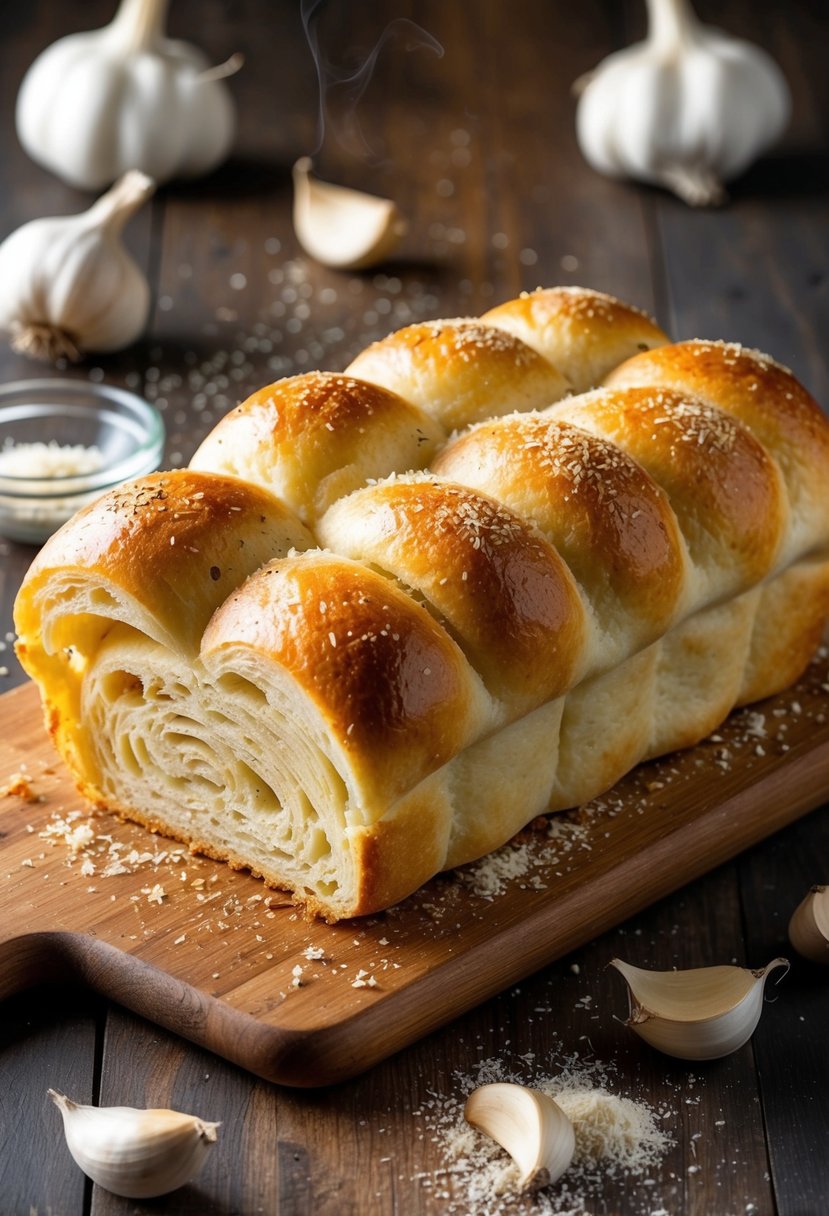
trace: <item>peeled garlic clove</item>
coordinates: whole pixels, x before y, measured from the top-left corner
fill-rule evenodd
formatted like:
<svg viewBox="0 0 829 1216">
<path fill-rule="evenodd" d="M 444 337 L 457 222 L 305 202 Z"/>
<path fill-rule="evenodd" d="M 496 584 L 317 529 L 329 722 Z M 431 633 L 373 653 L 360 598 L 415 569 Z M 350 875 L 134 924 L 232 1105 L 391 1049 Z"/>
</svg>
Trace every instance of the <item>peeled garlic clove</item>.
<svg viewBox="0 0 829 1216">
<path fill-rule="evenodd" d="M 338 269 L 362 269 L 385 260 L 397 246 L 407 229 L 406 222 L 393 201 L 321 181 L 311 175 L 312 163 L 309 157 L 298 160 L 293 169 L 294 191 L 293 221 L 297 238 L 306 252 L 321 264 Z"/>
<path fill-rule="evenodd" d="M 541 1091 L 509 1083 L 494 1083 L 479 1087 L 468 1096 L 464 1112 L 467 1122 L 487 1134 L 509 1153 L 521 1172 L 519 1185 L 522 1190 L 536 1190 L 555 1182 L 570 1165 L 575 1151 L 575 1135 L 572 1123 L 553 1099 Z"/>
<path fill-rule="evenodd" d="M 219 1123 L 205 1122 L 197 1117 L 166 1109 L 138 1109 L 126 1107 L 96 1107 L 79 1104 L 50 1088 L 47 1092 L 62 1113 L 66 1141 L 71 1155 L 86 1175 L 103 1188 L 115 1194 L 130 1198 L 149 1198 L 169 1193 L 193 1179 L 203 1166 L 210 1147 L 216 1140 Z"/>
<path fill-rule="evenodd" d="M 793 947 L 800 955 L 814 962 L 829 965 L 829 886 L 816 885 L 810 891 L 792 915 L 788 928 L 788 936 Z"/>
<path fill-rule="evenodd" d="M 644 970 L 615 958 L 611 963 L 624 977 L 628 985 L 630 1014 L 626 1024 L 648 1043 L 666 1054 L 682 1059 L 699 1060 L 720 1058 L 737 1050 L 750 1038 L 760 1018 L 765 981 L 772 971 L 780 967 L 789 968 L 788 959 L 776 958 L 761 970 L 755 971 L 733 966 L 719 966 L 679 971 L 660 972 Z"/>
</svg>

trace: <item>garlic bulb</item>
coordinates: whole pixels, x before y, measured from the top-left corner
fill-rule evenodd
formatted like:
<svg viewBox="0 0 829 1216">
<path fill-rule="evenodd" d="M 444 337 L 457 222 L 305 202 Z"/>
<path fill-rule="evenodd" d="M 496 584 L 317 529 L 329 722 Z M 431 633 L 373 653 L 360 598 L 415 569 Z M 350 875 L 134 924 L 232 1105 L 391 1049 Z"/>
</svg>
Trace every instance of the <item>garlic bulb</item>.
<svg viewBox="0 0 829 1216">
<path fill-rule="evenodd" d="M 336 269 L 363 269 L 385 260 L 396 247 L 408 228 L 394 201 L 322 181 L 312 176 L 310 158 L 304 157 L 295 163 L 293 174 L 294 186 L 293 220 L 297 239 L 307 253 L 322 264 Z"/>
<path fill-rule="evenodd" d="M 813 887 L 792 915 L 788 928 L 788 936 L 794 948 L 801 956 L 814 962 L 829 965 L 829 886 L 819 885 Z"/>
<path fill-rule="evenodd" d="M 787 124 L 791 106 L 788 85 L 774 61 L 761 48 L 698 22 L 687 0 L 647 0 L 649 19 L 648 39 L 609 56 L 587 77 L 579 99 L 576 122 L 578 142 L 587 161 L 602 174 L 627 177 L 664 186 L 692 205 L 721 203 L 725 196 L 722 183 L 737 176 L 777 139 Z"/>
<path fill-rule="evenodd" d="M 648 1043 L 668 1055 L 687 1060 L 717 1059 L 738 1050 L 752 1036 L 761 1015 L 764 987 L 768 975 L 777 968 L 790 966 L 786 959 L 776 958 L 760 971 L 754 971 L 734 966 L 718 966 L 678 971 L 659 972 L 644 970 L 615 958 L 611 963 L 624 977 L 628 985 L 630 1014 L 626 1024 Z"/>
<path fill-rule="evenodd" d="M 218 1123 L 206 1122 L 196 1117 L 167 1109 L 136 1109 L 128 1107 L 96 1107 L 78 1104 L 51 1088 L 48 1093 L 61 1112 L 67 1145 L 73 1158 L 87 1176 L 106 1190 L 127 1198 L 147 1198 L 166 1194 L 192 1180 L 204 1165 L 208 1151 L 217 1138 Z"/>
<path fill-rule="evenodd" d="M 146 324 L 151 294 L 145 276 L 121 244 L 120 233 L 127 220 L 154 191 L 154 181 L 138 171 L 130 171 L 86 212 L 73 216 L 35 219 L 15 231 L 0 245 L 0 329 L 11 332 L 14 349 L 34 357 L 54 360 L 61 357 L 77 360 L 85 352 L 105 352 L 123 348 L 138 338 Z"/>
<path fill-rule="evenodd" d="M 238 55 L 221 68 L 211 68 L 202 52 L 187 42 L 167 39 L 163 33 L 168 0 L 122 0 L 114 20 L 105 28 L 66 36 L 47 48 L 31 65 L 21 85 L 15 114 L 20 143 L 32 158 L 74 186 L 97 191 L 130 169 L 140 169 L 161 183 L 175 176 L 198 176 L 214 168 L 226 157 L 233 139 L 235 122 L 233 100 L 221 77 L 235 71 L 241 61 Z"/>
<path fill-rule="evenodd" d="M 509 1153 L 520 1170 L 519 1189 L 527 1191 L 537 1190 L 558 1180 L 570 1165 L 575 1151 L 575 1133 L 573 1124 L 553 1099 L 541 1091 L 510 1083 L 493 1083 L 476 1088 L 468 1097 L 464 1111 L 465 1120 L 487 1134 Z"/>
</svg>

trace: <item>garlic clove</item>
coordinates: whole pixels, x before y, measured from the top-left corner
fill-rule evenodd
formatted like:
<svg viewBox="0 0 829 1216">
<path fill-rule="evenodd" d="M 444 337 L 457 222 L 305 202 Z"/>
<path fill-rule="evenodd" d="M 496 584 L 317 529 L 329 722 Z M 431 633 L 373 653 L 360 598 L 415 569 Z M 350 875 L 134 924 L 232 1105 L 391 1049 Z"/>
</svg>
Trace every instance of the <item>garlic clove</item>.
<svg viewBox="0 0 829 1216">
<path fill-rule="evenodd" d="M 49 1088 L 48 1093 L 61 1112 L 67 1145 L 73 1158 L 87 1176 L 106 1190 L 127 1198 L 149 1198 L 169 1193 L 193 1179 L 204 1165 L 208 1151 L 217 1138 L 219 1123 L 207 1122 L 193 1116 L 167 1109 L 138 1109 L 127 1107 L 95 1107 L 76 1103 L 58 1091 Z"/>
<path fill-rule="evenodd" d="M 771 972 L 780 967 L 789 968 L 788 959 L 776 958 L 760 971 L 754 971 L 734 966 L 722 966 L 662 972 L 644 970 L 615 958 L 611 963 L 624 977 L 628 985 L 630 1013 L 626 1024 L 647 1042 L 664 1053 L 681 1059 L 698 1060 L 721 1058 L 739 1049 L 752 1035 L 761 1015 L 765 982 Z"/>
<path fill-rule="evenodd" d="M 789 940 L 796 951 L 803 957 L 817 963 L 829 965 L 829 886 L 815 885 L 794 912 L 789 922 L 788 931 Z"/>
<path fill-rule="evenodd" d="M 510 1083 L 494 1083 L 479 1087 L 469 1095 L 463 1112 L 467 1122 L 490 1136 L 508 1152 L 520 1170 L 519 1186 L 521 1190 L 536 1190 L 555 1182 L 569 1167 L 575 1151 L 575 1135 L 573 1124 L 553 1099 L 541 1091 Z"/>
<path fill-rule="evenodd" d="M 337 269 L 362 269 L 376 264 L 387 258 L 397 246 L 407 230 L 406 222 L 393 201 L 319 180 L 312 175 L 312 162 L 307 156 L 296 162 L 293 172 L 294 190 L 293 222 L 297 238 L 306 253 L 322 264 Z"/>
</svg>

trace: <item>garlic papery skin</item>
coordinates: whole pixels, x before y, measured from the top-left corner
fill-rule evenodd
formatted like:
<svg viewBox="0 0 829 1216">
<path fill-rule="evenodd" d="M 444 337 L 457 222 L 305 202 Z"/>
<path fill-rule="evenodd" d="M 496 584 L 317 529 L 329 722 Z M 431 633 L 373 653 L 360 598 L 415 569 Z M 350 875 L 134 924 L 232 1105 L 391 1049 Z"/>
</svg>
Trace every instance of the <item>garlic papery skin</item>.
<svg viewBox="0 0 829 1216">
<path fill-rule="evenodd" d="M 467 1122 L 487 1134 L 509 1153 L 520 1171 L 518 1186 L 522 1191 L 534 1191 L 557 1181 L 570 1165 L 575 1151 L 575 1132 L 572 1122 L 553 1099 L 541 1091 L 511 1083 L 494 1083 L 481 1086 L 469 1094 L 463 1114 Z"/>
<path fill-rule="evenodd" d="M 127 220 L 153 192 L 156 184 L 142 172 L 130 171 L 87 211 L 79 215 L 36 219 L 16 230 L 0 244 L 0 328 L 10 333 L 14 349 L 34 357 L 54 361 L 61 357 L 77 360 L 85 353 L 119 350 L 137 340 L 146 325 L 150 303 L 150 290 L 146 277 L 120 242 L 121 232 Z"/>
<path fill-rule="evenodd" d="M 776 958 L 760 971 L 732 966 L 721 966 L 662 972 L 644 970 L 615 958 L 611 963 L 624 977 L 628 985 L 630 1013 L 626 1024 L 648 1043 L 663 1053 L 682 1059 L 693 1060 L 717 1059 L 730 1054 L 745 1044 L 754 1032 L 762 1011 L 764 987 L 769 974 L 779 967 L 789 968 L 788 959 Z"/>
<path fill-rule="evenodd" d="M 646 40 L 609 56 L 589 75 L 578 102 L 576 121 L 577 140 L 587 161 L 601 173 L 661 185 L 692 205 L 709 205 L 725 201 L 724 183 L 738 176 L 782 134 L 792 108 L 788 86 L 774 60 L 759 47 L 698 22 L 687 0 L 648 0 L 649 29 Z"/>
<path fill-rule="evenodd" d="M 98 191 L 132 168 L 141 170 L 160 183 L 174 177 L 205 174 L 226 158 L 235 134 L 235 106 L 219 69 L 211 69 L 205 54 L 187 42 L 165 38 L 164 25 L 169 0 L 123 0 L 113 21 L 102 29 L 65 36 L 42 52 L 27 71 L 18 94 L 16 120 L 18 136 L 24 149 L 37 162 L 78 188 Z"/>
<path fill-rule="evenodd" d="M 51 1088 L 48 1093 L 61 1112 L 67 1145 L 72 1156 L 83 1172 L 104 1189 L 126 1198 L 149 1198 L 169 1193 L 192 1180 L 202 1168 L 211 1147 L 216 1141 L 219 1123 L 207 1122 L 193 1116 L 166 1109 L 138 1109 L 127 1107 L 96 1107 L 78 1104 Z"/>
<path fill-rule="evenodd" d="M 323 265 L 340 270 L 364 269 L 386 260 L 408 230 L 406 222 L 393 201 L 363 192 L 321 181 L 312 174 L 312 161 L 306 156 L 296 162 L 293 172 L 294 194 L 293 219 L 296 236 L 304 251 Z"/>
<path fill-rule="evenodd" d="M 813 962 L 829 965 L 829 886 L 816 885 L 810 891 L 792 915 L 788 928 L 789 939 L 794 949 L 803 957 Z"/>
</svg>

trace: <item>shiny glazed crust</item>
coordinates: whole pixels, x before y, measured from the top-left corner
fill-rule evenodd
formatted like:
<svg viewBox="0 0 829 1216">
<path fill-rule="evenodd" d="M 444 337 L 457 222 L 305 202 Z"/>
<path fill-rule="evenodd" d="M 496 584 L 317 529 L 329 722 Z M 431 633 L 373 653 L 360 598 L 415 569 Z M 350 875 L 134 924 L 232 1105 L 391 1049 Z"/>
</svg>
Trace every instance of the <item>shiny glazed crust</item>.
<svg viewBox="0 0 829 1216">
<path fill-rule="evenodd" d="M 310 911 L 334 919 L 373 912 L 400 900 L 435 873 L 495 849 L 538 813 L 579 804 L 603 791 L 641 759 L 698 741 L 738 704 L 776 692 L 798 677 L 817 644 L 829 609 L 829 424 L 801 385 L 771 359 L 729 344 L 669 341 L 643 313 L 599 293 L 555 287 L 495 307 L 486 317 L 413 325 L 367 348 L 344 374 L 312 373 L 267 385 L 223 419 L 197 450 L 190 469 L 158 474 L 114 492 L 79 514 L 48 542 L 30 569 L 15 606 L 21 661 L 41 687 L 48 724 L 80 787 L 92 800 L 290 890 Z"/>
</svg>

